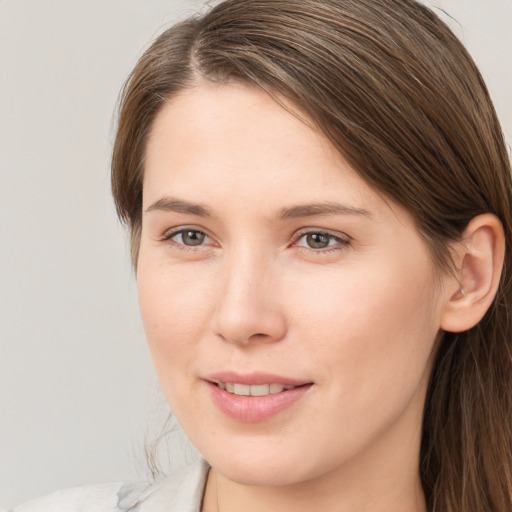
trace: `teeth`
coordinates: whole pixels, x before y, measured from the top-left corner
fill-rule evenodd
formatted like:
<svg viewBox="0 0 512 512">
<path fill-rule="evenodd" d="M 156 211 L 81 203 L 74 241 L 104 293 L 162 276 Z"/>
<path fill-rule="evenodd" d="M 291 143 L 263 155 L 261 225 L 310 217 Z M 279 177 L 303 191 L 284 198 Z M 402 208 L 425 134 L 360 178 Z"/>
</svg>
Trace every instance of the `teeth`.
<svg viewBox="0 0 512 512">
<path fill-rule="evenodd" d="M 246 396 L 250 396 L 250 390 L 251 386 L 249 385 L 234 383 L 234 394 L 239 395 Z"/>
<path fill-rule="evenodd" d="M 250 392 L 251 396 L 264 396 L 270 394 L 269 391 L 270 385 L 266 384 L 262 385 L 254 385 L 250 386 Z"/>
<path fill-rule="evenodd" d="M 272 394 L 275 394 L 283 391 L 286 387 L 282 385 L 278 384 L 271 384 L 269 388 L 269 392 Z"/>
<path fill-rule="evenodd" d="M 295 386 L 276 384 L 249 385 L 237 383 L 228 383 L 218 382 L 218 387 L 230 393 L 242 396 L 266 396 L 266 395 L 279 393 L 285 390 L 294 388 Z"/>
</svg>

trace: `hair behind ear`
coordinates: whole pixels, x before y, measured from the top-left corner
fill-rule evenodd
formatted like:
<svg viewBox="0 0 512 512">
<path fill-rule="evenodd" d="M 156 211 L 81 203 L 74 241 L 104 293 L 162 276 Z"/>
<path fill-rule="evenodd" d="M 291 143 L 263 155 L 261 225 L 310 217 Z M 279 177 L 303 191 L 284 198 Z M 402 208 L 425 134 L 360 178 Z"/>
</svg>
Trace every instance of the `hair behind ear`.
<svg viewBox="0 0 512 512">
<path fill-rule="evenodd" d="M 456 244 L 455 255 L 458 267 L 454 276 L 454 289 L 447 292 L 450 296 L 442 320 L 442 325 L 446 332 L 441 339 L 427 396 L 423 424 L 421 471 L 423 485 L 431 511 L 511 511 L 512 497 L 512 344 L 511 288 L 506 265 L 505 237 L 501 221 L 494 215 L 486 214 L 475 217 L 465 229 L 461 242 Z"/>
<path fill-rule="evenodd" d="M 454 288 L 443 315 L 442 326 L 445 332 L 440 342 L 426 401 L 423 425 L 421 471 L 423 485 L 431 511 L 458 510 L 463 511 L 509 512 L 512 505 L 512 290 L 508 273 L 506 242 L 502 224 L 495 215 L 486 214 L 475 217 L 464 230 L 461 242 L 456 245 L 457 270 L 454 276 Z"/>
<path fill-rule="evenodd" d="M 445 333 L 438 352 L 427 396 L 423 425 L 421 469 L 422 481 L 430 511 L 466 511 L 507 512 L 511 510 L 512 478 L 510 461 L 512 452 L 512 431 L 511 422 L 512 400 L 512 352 L 503 332 L 493 327 L 497 305 L 490 310 L 479 324 L 464 333 Z"/>
</svg>

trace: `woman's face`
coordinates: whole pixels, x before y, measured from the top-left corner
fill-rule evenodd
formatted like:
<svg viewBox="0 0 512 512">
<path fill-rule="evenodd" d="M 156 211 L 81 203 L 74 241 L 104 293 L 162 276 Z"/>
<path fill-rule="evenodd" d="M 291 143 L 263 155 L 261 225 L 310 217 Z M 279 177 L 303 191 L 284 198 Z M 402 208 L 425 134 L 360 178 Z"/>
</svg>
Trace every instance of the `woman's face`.
<svg viewBox="0 0 512 512">
<path fill-rule="evenodd" d="M 437 280 L 426 247 L 409 213 L 374 192 L 322 137 L 257 89 L 239 85 L 201 85 L 172 99 L 159 114 L 148 142 L 144 182 L 142 235 L 138 268 L 139 299 L 147 338 L 163 391 L 189 438 L 220 474 L 238 482 L 283 484 L 306 481 L 336 472 L 378 464 L 380 470 L 399 464 L 417 463 L 421 419 L 434 342 L 440 328 L 442 276 Z"/>
</svg>

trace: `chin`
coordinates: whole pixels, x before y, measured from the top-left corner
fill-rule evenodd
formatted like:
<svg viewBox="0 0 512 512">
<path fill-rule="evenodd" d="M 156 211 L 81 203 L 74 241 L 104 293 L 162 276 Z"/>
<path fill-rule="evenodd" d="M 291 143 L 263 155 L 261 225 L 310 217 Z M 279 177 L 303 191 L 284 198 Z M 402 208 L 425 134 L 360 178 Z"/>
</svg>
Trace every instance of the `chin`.
<svg viewBox="0 0 512 512">
<path fill-rule="evenodd" d="M 267 437 L 264 447 L 259 446 L 257 442 L 251 449 L 220 443 L 218 444 L 225 447 L 220 452 L 208 446 L 205 451 L 199 450 L 214 469 L 225 478 L 243 485 L 266 486 L 280 486 L 291 485 L 313 479 L 328 470 L 320 462 L 313 459 L 310 454 L 306 455 L 300 448 L 287 446 L 277 440 L 273 442 Z"/>
<path fill-rule="evenodd" d="M 215 464 L 214 460 L 212 466 L 222 475 L 230 480 L 239 484 L 255 486 L 282 486 L 291 485 L 305 481 L 312 478 L 304 472 L 304 468 L 299 465 L 295 462 L 291 463 L 275 460 L 269 461 L 264 460 L 260 462 L 253 461 L 250 463 L 243 461 L 236 461 L 230 460 L 225 463 Z"/>
</svg>

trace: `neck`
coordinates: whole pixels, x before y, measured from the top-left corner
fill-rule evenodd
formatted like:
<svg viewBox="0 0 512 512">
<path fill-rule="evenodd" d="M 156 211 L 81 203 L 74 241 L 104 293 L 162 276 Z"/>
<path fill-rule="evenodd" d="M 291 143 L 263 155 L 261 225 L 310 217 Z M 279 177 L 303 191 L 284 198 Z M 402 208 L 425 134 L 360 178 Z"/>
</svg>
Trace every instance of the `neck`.
<svg viewBox="0 0 512 512">
<path fill-rule="evenodd" d="M 396 431 L 397 438 L 390 444 L 390 439 L 380 439 L 378 446 L 372 446 L 364 453 L 334 470 L 325 473 L 314 479 L 285 486 L 259 485 L 247 485 L 228 479 L 214 469 L 210 470 L 204 501 L 203 512 L 262 512 L 260 510 L 286 512 L 309 512 L 316 509 L 326 512 L 426 512 L 426 506 L 419 475 L 419 434 L 413 439 L 401 437 Z M 395 448 L 390 452 L 390 445 Z"/>
<path fill-rule="evenodd" d="M 310 512 L 314 510 L 321 510 L 325 512 L 395 512 L 426 512 L 426 507 L 422 491 L 419 482 L 413 486 L 406 489 L 396 485 L 391 488 L 372 488 L 366 495 L 363 491 L 363 486 L 354 493 L 355 489 L 348 490 L 346 485 L 340 485 L 338 479 L 327 485 L 325 480 L 322 485 L 315 485 L 314 481 L 301 485 L 297 484 L 286 489 L 273 487 L 243 486 L 226 480 L 212 472 L 212 480 L 218 479 L 215 485 L 219 488 L 213 491 L 212 498 L 202 512 L 233 512 L 243 510 L 247 512 L 258 512 L 262 510 L 286 512 Z"/>
</svg>

